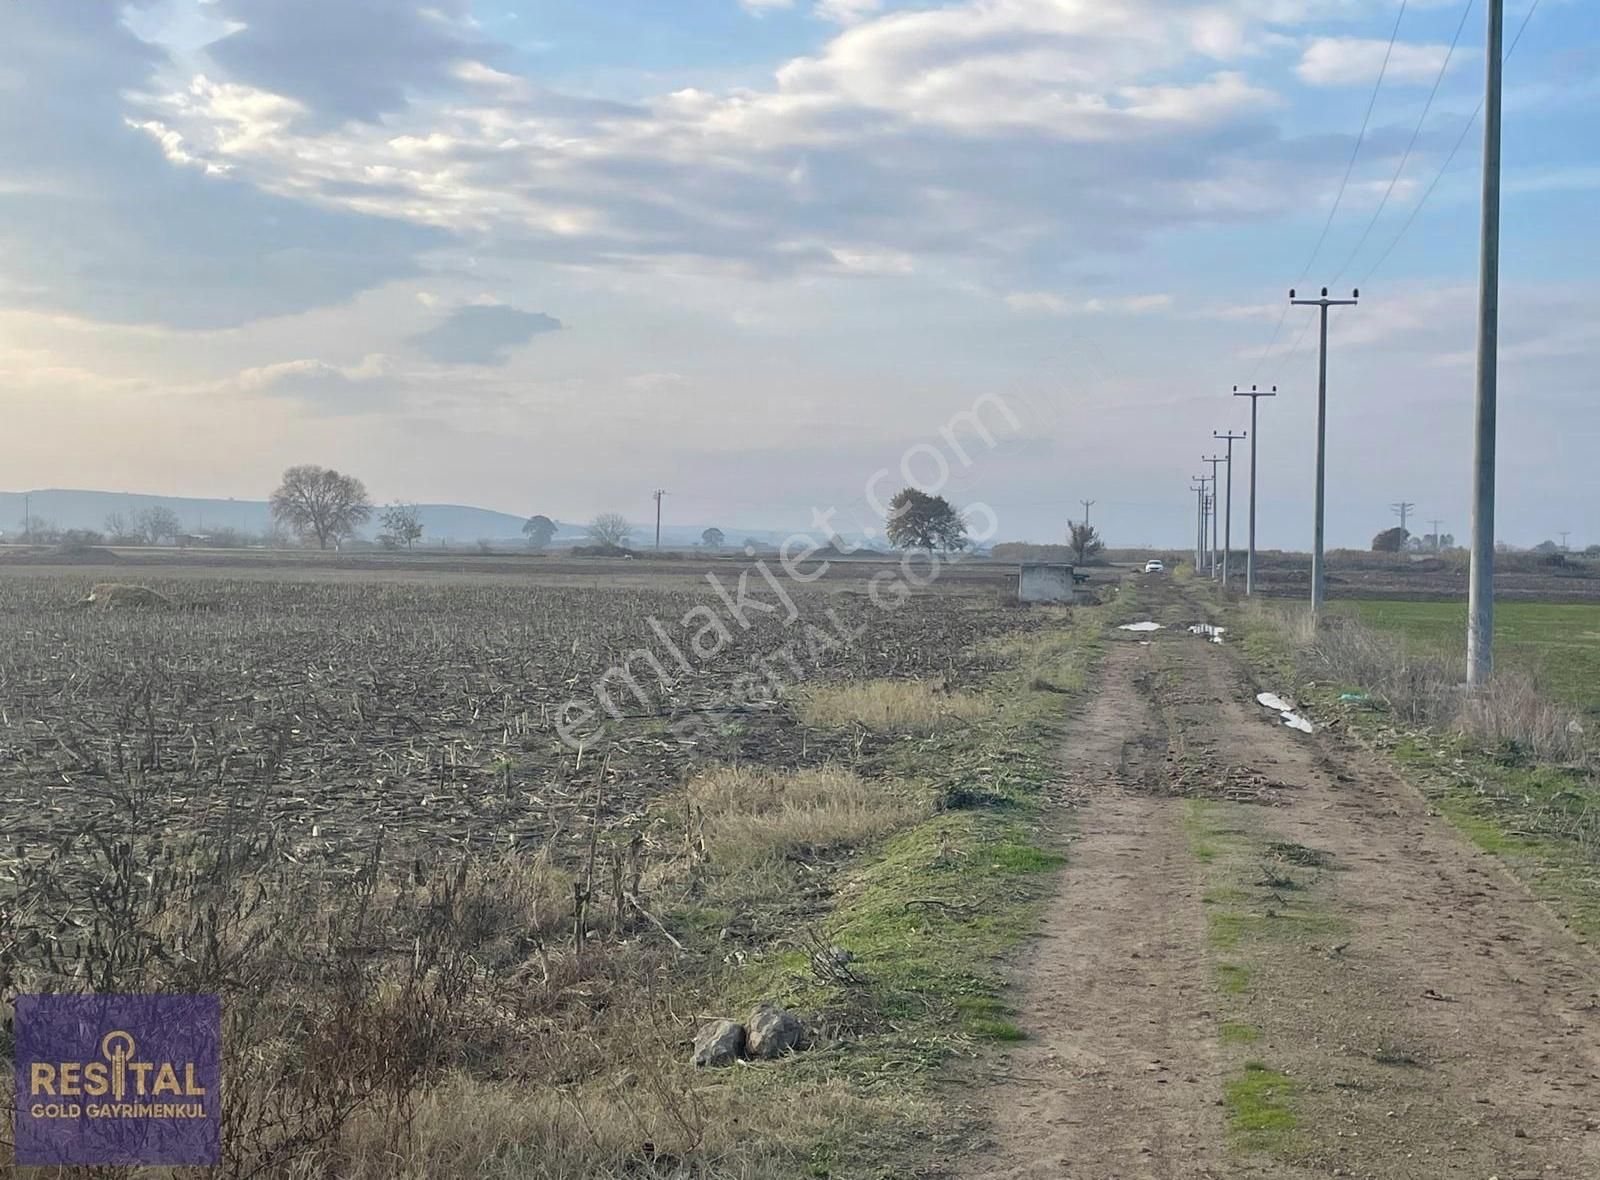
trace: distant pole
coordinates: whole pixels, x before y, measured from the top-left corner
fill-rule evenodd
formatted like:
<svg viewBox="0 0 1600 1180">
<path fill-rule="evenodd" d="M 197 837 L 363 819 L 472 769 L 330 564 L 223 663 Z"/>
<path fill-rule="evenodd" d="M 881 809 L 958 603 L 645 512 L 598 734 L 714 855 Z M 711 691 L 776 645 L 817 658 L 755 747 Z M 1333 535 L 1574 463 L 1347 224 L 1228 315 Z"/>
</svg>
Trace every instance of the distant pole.
<svg viewBox="0 0 1600 1180">
<path fill-rule="evenodd" d="M 1399 518 L 1402 531 L 1408 531 L 1407 527 L 1410 513 L 1416 506 L 1414 502 L 1401 501 L 1391 505 L 1392 509 Z"/>
<path fill-rule="evenodd" d="M 653 494 L 656 506 L 655 543 L 654 547 L 656 551 L 660 551 L 661 537 L 662 503 L 664 496 L 668 493 L 658 488 Z"/>
<path fill-rule="evenodd" d="M 1233 390 L 1234 396 L 1250 397 L 1251 401 L 1251 423 L 1249 433 L 1251 442 L 1247 569 L 1246 593 L 1253 596 L 1255 585 L 1256 527 L 1257 515 L 1257 457 L 1259 446 L 1259 436 L 1257 426 L 1257 414 L 1259 399 L 1263 397 L 1275 397 L 1278 393 L 1275 385 L 1268 391 L 1261 391 L 1253 384 L 1247 392 L 1235 386 Z"/>
<path fill-rule="evenodd" d="M 1493 583 L 1497 398 L 1501 140 L 1502 134 L 1503 0 L 1487 0 L 1487 20 L 1481 232 L 1480 289 L 1472 519 L 1472 553 L 1469 580 L 1468 687 L 1484 688 L 1493 671 Z"/>
<path fill-rule="evenodd" d="M 1441 533 L 1442 520 L 1434 519 L 1429 521 L 1434 541 L 1434 549 L 1436 553 L 1442 551 L 1442 531 Z"/>
<path fill-rule="evenodd" d="M 1312 613 L 1321 611 L 1325 598 L 1324 541 L 1326 463 L 1325 458 L 1326 428 L 1328 309 L 1332 306 L 1354 306 L 1359 301 L 1359 291 L 1354 291 L 1351 300 L 1329 299 L 1328 288 L 1323 287 L 1319 299 L 1297 299 L 1295 289 L 1290 291 L 1291 304 L 1318 306 L 1320 310 L 1320 337 L 1314 528 L 1312 563 Z"/>
<path fill-rule="evenodd" d="M 1570 531 L 1561 531 L 1557 534 L 1561 537 L 1561 545 L 1560 547 L 1562 552 L 1567 552 L 1569 548 L 1567 539 L 1570 535 Z"/>
<path fill-rule="evenodd" d="M 24 541 L 28 544 L 32 544 L 31 525 L 31 497 L 26 493 L 24 497 L 25 507 L 24 530 Z"/>
<path fill-rule="evenodd" d="M 1218 465 L 1226 461 L 1223 456 L 1203 457 L 1202 461 L 1212 463 L 1211 490 L 1211 508 L 1210 519 L 1211 523 L 1210 572 L 1212 577 L 1216 578 L 1219 572 L 1217 543 L 1218 539 L 1217 514 L 1219 480 L 1217 473 Z"/>
<path fill-rule="evenodd" d="M 1194 566 L 1197 573 L 1200 572 L 1204 545 L 1204 501 L 1206 486 L 1206 477 L 1202 475 L 1191 476 L 1194 483 L 1190 490 L 1197 493 L 1197 531 L 1195 540 L 1194 559 Z"/>
<path fill-rule="evenodd" d="M 1229 578 L 1231 546 L 1231 535 L 1232 442 L 1246 438 L 1246 434 L 1222 433 L 1213 431 L 1214 438 L 1227 441 L 1226 465 L 1227 473 L 1226 485 L 1225 518 L 1222 557 L 1222 567 L 1221 583 L 1226 588 Z"/>
<path fill-rule="evenodd" d="M 1083 522 L 1086 529 L 1088 528 L 1090 521 L 1089 509 L 1098 501 L 1092 500 L 1079 500 L 1084 507 L 1085 511 Z"/>
</svg>

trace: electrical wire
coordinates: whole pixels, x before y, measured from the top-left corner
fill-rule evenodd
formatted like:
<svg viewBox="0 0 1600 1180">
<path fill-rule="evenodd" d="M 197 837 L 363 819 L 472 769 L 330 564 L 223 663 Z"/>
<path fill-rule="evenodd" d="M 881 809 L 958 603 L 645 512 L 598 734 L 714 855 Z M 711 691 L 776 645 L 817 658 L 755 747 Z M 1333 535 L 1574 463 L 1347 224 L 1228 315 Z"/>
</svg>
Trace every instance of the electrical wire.
<svg viewBox="0 0 1600 1180">
<path fill-rule="evenodd" d="M 1480 99 L 1479 104 L 1464 126 L 1449 154 L 1398 232 L 1363 278 L 1360 285 L 1365 286 L 1372 277 L 1384 264 L 1412 227 L 1418 215 L 1445 176 L 1483 110 L 1484 101 Z M 1503 60 L 1508 62 L 1516 50 L 1540 4 L 1540 0 L 1534 0 L 1504 56 Z"/>
<path fill-rule="evenodd" d="M 1402 0 L 1377 79 L 1340 186 L 1315 246 L 1302 271 L 1296 286 L 1302 285 L 1320 254 L 1348 187 L 1386 76 L 1409 0 Z M 1289 310 L 1286 304 L 1266 347 L 1258 356 L 1249 379 L 1255 381 L 1263 363 L 1271 354 L 1281 334 Z"/>
<path fill-rule="evenodd" d="M 1352 175 L 1382 87 L 1407 7 L 1408 0 L 1402 2 L 1366 112 L 1339 189 L 1312 254 L 1300 276 L 1300 282 L 1304 281 L 1319 256 L 1338 211 Z"/>
<path fill-rule="evenodd" d="M 1333 279 L 1331 285 L 1336 285 L 1359 255 L 1379 221 L 1410 159 L 1448 70 L 1476 0 L 1466 0 L 1460 20 L 1432 88 L 1405 150 L 1380 202 L 1360 238 Z"/>
</svg>

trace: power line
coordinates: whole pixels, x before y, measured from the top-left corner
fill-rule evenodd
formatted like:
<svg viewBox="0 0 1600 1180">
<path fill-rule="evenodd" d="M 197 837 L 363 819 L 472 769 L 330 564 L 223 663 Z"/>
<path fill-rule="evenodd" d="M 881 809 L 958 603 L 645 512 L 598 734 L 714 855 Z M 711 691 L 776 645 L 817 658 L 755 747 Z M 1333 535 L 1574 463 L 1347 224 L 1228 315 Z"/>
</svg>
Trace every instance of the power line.
<svg viewBox="0 0 1600 1180">
<path fill-rule="evenodd" d="M 1376 105 L 1409 0 L 1403 0 L 1386 50 L 1385 56 L 1339 189 L 1319 237 L 1296 285 L 1303 283 L 1320 254 L 1349 183 Z M 1290 306 L 1285 304 L 1265 349 L 1258 357 L 1248 380 L 1256 381 L 1262 365 L 1271 354 L 1281 335 Z M 1303 331 L 1288 355 L 1293 357 L 1305 335 Z"/>
<path fill-rule="evenodd" d="M 1419 201 L 1412 209 L 1404 224 L 1374 264 L 1363 277 L 1360 285 L 1366 286 L 1372 277 L 1382 266 L 1409 231 L 1421 210 L 1429 200 L 1447 172 L 1483 111 L 1484 103 L 1481 98 L 1478 106 L 1463 126 L 1459 136 L 1437 173 Z M 1504 56 L 1504 61 L 1508 62 L 1515 52 L 1533 16 L 1539 8 L 1540 0 L 1534 0 Z"/>
<path fill-rule="evenodd" d="M 1357 243 L 1333 279 L 1334 285 L 1344 275 L 1365 245 L 1381 217 L 1410 158 L 1449 68 L 1473 7 L 1475 0 L 1466 0 L 1460 20 L 1432 88 L 1406 148 L 1378 206 Z"/>
<path fill-rule="evenodd" d="M 1300 281 L 1304 281 L 1316 261 L 1325 242 L 1334 219 L 1341 205 L 1367 132 L 1397 39 L 1399 30 L 1407 7 L 1408 0 L 1402 0 L 1376 83 L 1340 187 L 1318 240 L 1310 258 L 1303 269 Z"/>
</svg>

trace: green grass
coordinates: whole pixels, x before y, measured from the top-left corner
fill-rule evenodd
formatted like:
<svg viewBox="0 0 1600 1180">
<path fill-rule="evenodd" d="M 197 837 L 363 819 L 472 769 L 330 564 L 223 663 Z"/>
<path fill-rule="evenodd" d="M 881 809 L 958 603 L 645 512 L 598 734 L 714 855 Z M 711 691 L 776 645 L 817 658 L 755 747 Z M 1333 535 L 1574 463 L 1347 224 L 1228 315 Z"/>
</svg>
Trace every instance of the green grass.
<svg viewBox="0 0 1600 1180">
<path fill-rule="evenodd" d="M 1219 1041 L 1225 1045 L 1237 1045 L 1250 1044 L 1259 1040 L 1261 1036 L 1260 1030 L 1250 1024 L 1238 1021 L 1224 1021 L 1219 1027 Z"/>
<path fill-rule="evenodd" d="M 1243 1074 L 1224 1083 L 1224 1101 L 1230 1133 L 1238 1145 L 1249 1150 L 1269 1152 L 1279 1150 L 1296 1126 L 1296 1118 L 1290 1103 L 1299 1086 L 1291 1078 L 1257 1061 L 1245 1062 Z"/>
<path fill-rule="evenodd" d="M 1552 697 L 1593 714 L 1600 714 L 1600 604 L 1556 604 L 1525 602 L 1509 602 L 1496 605 L 1495 634 L 1497 659 L 1531 673 Z M 1464 650 L 1467 605 L 1459 602 L 1415 602 L 1380 599 L 1362 599 L 1334 604 L 1337 609 L 1353 611 L 1364 623 L 1376 629 L 1401 633 L 1417 645 L 1454 655 Z"/>
</svg>

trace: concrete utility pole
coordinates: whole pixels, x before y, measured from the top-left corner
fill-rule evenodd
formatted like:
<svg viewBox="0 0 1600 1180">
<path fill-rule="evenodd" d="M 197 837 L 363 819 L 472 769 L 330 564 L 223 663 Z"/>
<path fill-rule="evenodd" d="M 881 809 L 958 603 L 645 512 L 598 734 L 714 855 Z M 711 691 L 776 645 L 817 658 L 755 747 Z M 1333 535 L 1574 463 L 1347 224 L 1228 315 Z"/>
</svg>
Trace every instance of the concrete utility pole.
<svg viewBox="0 0 1600 1180">
<path fill-rule="evenodd" d="M 1249 435 L 1251 440 L 1250 479 L 1246 594 L 1253 595 L 1255 585 L 1256 525 L 1257 515 L 1257 454 L 1259 447 L 1259 436 L 1257 426 L 1257 414 L 1259 399 L 1263 397 L 1275 397 L 1277 393 L 1276 385 L 1268 391 L 1261 391 L 1253 384 L 1248 392 L 1235 385 L 1233 390 L 1234 396 L 1250 397 L 1252 405 Z"/>
<path fill-rule="evenodd" d="M 1502 78 L 1503 60 L 1504 0 L 1487 0 L 1487 20 L 1481 230 L 1480 289 L 1472 519 L 1472 551 L 1469 580 L 1468 663 L 1467 677 L 1469 688 L 1485 687 L 1493 672 L 1493 595 L 1495 484 L 1497 417 L 1498 323 L 1501 198 Z"/>
<path fill-rule="evenodd" d="M 653 492 L 656 508 L 655 540 L 654 547 L 656 551 L 660 550 L 661 535 L 662 501 L 667 492 L 664 490 L 658 489 Z"/>
<path fill-rule="evenodd" d="M 1295 289 L 1290 290 L 1291 304 L 1320 307 L 1320 337 L 1314 528 L 1312 563 L 1312 613 L 1321 612 L 1325 596 L 1324 544 L 1325 488 L 1326 465 L 1325 460 L 1328 323 L 1328 309 L 1332 306 L 1355 306 L 1359 299 L 1359 290 L 1354 290 L 1350 300 L 1329 299 L 1328 288 L 1324 287 L 1318 299 L 1297 299 Z"/>
<path fill-rule="evenodd" d="M 1434 541 L 1434 551 L 1438 552 L 1442 551 L 1442 535 L 1441 531 L 1442 521 L 1434 519 L 1429 521 Z"/>
<path fill-rule="evenodd" d="M 1206 477 L 1202 475 L 1190 477 L 1194 483 L 1190 490 L 1197 493 L 1197 530 L 1194 553 L 1194 567 L 1197 574 L 1201 569 L 1204 544 L 1204 503 L 1206 487 Z"/>
<path fill-rule="evenodd" d="M 1232 442 L 1246 438 L 1246 434 L 1221 433 L 1213 431 L 1214 438 L 1227 441 L 1226 465 L 1227 469 L 1224 536 L 1222 556 L 1222 585 L 1226 587 L 1229 579 L 1231 543 Z"/>
<path fill-rule="evenodd" d="M 24 538 L 25 542 L 31 545 L 32 541 L 31 524 L 31 496 L 25 493 L 24 500 L 25 506 L 24 529 Z"/>
<path fill-rule="evenodd" d="M 1564 531 L 1557 533 L 1561 538 L 1560 551 L 1564 553 L 1569 551 L 1569 548 L 1567 539 L 1570 535 L 1570 531 Z"/>
<path fill-rule="evenodd" d="M 1407 527 L 1410 513 L 1416 506 L 1414 502 L 1401 501 L 1391 504 L 1392 511 L 1400 518 L 1400 526 L 1403 531 L 1408 531 Z"/>
<path fill-rule="evenodd" d="M 1211 527 L 1210 570 L 1211 576 L 1215 579 L 1219 574 L 1218 551 L 1217 507 L 1219 482 L 1217 472 L 1218 464 L 1226 461 L 1224 456 L 1206 457 L 1202 456 L 1202 461 L 1212 464 L 1211 487 Z"/>
<path fill-rule="evenodd" d="M 1092 500 L 1079 500 L 1085 509 L 1085 514 L 1083 520 L 1086 529 L 1089 525 L 1090 520 L 1089 513 L 1089 509 L 1098 501 Z"/>
</svg>

